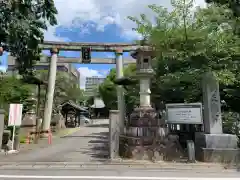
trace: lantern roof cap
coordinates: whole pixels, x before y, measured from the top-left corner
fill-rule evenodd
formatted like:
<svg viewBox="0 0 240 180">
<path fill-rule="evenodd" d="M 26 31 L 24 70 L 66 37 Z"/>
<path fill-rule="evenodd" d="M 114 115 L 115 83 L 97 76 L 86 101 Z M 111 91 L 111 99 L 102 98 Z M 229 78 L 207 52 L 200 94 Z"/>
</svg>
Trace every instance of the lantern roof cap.
<svg viewBox="0 0 240 180">
<path fill-rule="evenodd" d="M 140 46 L 134 51 L 130 52 L 131 56 L 135 59 L 137 58 L 138 54 L 143 54 L 147 56 L 151 56 L 154 57 L 155 52 L 153 47 L 149 46 Z"/>
</svg>

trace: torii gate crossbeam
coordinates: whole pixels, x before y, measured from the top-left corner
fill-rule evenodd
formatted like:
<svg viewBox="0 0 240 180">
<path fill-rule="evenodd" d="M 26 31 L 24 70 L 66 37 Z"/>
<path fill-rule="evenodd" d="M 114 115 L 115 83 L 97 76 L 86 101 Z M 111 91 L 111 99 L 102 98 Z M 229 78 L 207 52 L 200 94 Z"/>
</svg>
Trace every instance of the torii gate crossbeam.
<svg viewBox="0 0 240 180">
<path fill-rule="evenodd" d="M 97 52 L 116 52 L 116 50 L 121 49 L 122 49 L 123 52 L 128 52 L 136 50 L 139 45 L 138 44 L 120 43 L 87 43 L 69 42 L 59 42 L 49 41 L 45 41 L 44 43 L 40 45 L 40 48 L 44 50 L 49 50 L 53 48 L 58 48 L 59 50 L 68 51 L 81 51 L 81 48 L 84 47 L 91 47 L 91 50 Z"/>
</svg>

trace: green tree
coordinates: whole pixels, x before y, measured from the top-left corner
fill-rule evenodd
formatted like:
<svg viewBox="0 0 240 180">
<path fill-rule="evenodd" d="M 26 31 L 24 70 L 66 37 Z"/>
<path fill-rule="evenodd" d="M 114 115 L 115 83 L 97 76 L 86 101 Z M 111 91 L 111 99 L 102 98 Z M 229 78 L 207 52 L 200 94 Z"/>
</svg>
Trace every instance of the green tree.
<svg viewBox="0 0 240 180">
<path fill-rule="evenodd" d="M 154 5 L 150 5 L 149 8 L 156 14 L 155 18 L 154 27 L 144 14 L 142 14 L 140 19 L 133 17 L 128 18 L 137 23 L 136 31 L 144 36 L 148 38 L 148 42 L 153 46 L 154 46 L 157 52 L 157 56 L 154 61 L 156 75 L 153 82 L 152 92 L 155 100 L 163 99 L 166 102 L 184 102 L 201 101 L 201 77 L 204 72 L 209 71 L 213 71 L 218 78 L 221 84 L 225 86 L 233 85 L 236 81 L 236 77 L 235 75 L 238 69 L 239 43 L 239 38 L 234 34 L 232 29 L 223 26 L 223 22 L 230 22 L 227 17 L 233 16 L 231 12 L 226 10 L 223 6 L 212 5 L 204 9 L 198 9 L 193 13 L 190 12 L 192 6 L 192 2 L 187 3 L 183 0 L 173 1 L 173 10 L 169 13 L 165 8 Z"/>
<path fill-rule="evenodd" d="M 3 75 L 1 76 L 0 85 L 0 105 L 5 111 L 5 123 L 7 123 L 8 114 L 9 110 L 9 104 L 14 103 L 19 103 L 23 104 L 24 110 L 26 109 L 26 100 L 29 96 L 32 91 L 33 87 L 33 86 L 22 82 L 21 80 L 16 78 L 17 77 L 6 76 L 8 75 Z"/>
<path fill-rule="evenodd" d="M 53 108 L 56 111 L 58 109 L 59 105 L 66 101 L 70 100 L 76 102 L 74 103 L 80 104 L 80 102 L 84 101 L 84 97 L 83 90 L 80 89 L 79 84 L 71 75 L 66 72 L 62 72 L 58 71 L 57 74 L 56 78 L 54 95 Z M 48 71 L 44 70 L 42 70 L 36 72 L 38 78 L 45 82 L 47 82 L 48 78 Z M 42 86 L 41 90 L 41 94 L 40 103 L 42 107 L 44 107 L 46 91 L 46 86 Z"/>
<path fill-rule="evenodd" d="M 233 12 L 234 17 L 235 18 L 231 17 L 228 19 L 235 22 L 234 23 L 232 26 L 234 28 L 234 32 L 239 35 L 240 35 L 240 23 L 239 19 L 240 15 L 240 1 L 236 0 L 206 0 L 206 2 L 211 4 L 214 3 L 221 5 L 225 5 L 228 8 Z"/>
<path fill-rule="evenodd" d="M 33 60 L 39 60 L 41 52 L 41 50 L 38 45 L 43 42 L 44 38 L 44 30 L 47 30 L 47 24 L 56 25 L 57 21 L 55 15 L 57 14 L 57 10 L 54 5 L 54 0 L 8 0 L 6 1 L 0 1 L 0 45 L 7 51 L 11 52 L 12 55 L 16 57 L 20 74 L 27 73 L 32 73 L 32 68 L 35 61 Z"/>
<path fill-rule="evenodd" d="M 224 127 L 225 132 L 234 132 L 237 128 L 228 128 L 239 124 L 238 118 L 228 118 L 236 112 L 240 114 L 240 109 L 237 103 L 240 99 L 239 84 L 240 81 L 238 73 L 239 67 L 240 40 L 235 30 L 234 25 L 236 21 L 233 12 L 228 10 L 227 6 L 220 6 L 216 4 L 212 4 L 205 8 L 199 8 L 192 12 L 192 1 L 187 3 L 183 0 L 177 0 L 172 2 L 173 10 L 170 12 L 164 8 L 156 5 L 150 5 L 149 7 L 155 14 L 155 22 L 151 22 L 144 14 L 140 14 L 140 18 L 128 17 L 136 23 L 137 27 L 135 30 L 143 36 L 148 42 L 152 46 L 156 49 L 156 57 L 153 61 L 155 72 L 155 76 L 152 80 L 152 96 L 153 102 L 157 105 L 161 100 L 165 103 L 174 102 L 191 102 L 202 101 L 201 87 L 202 83 L 202 75 L 207 71 L 212 71 L 219 81 L 220 87 L 221 99 L 225 101 L 226 105 L 223 111 L 231 111 L 230 115 L 224 114 Z"/>
<path fill-rule="evenodd" d="M 114 83 L 114 82 L 116 79 L 116 69 L 111 69 L 110 73 L 109 74 L 106 78 L 104 82 L 99 86 L 99 93 L 103 100 L 105 104 L 108 109 L 117 109 L 117 95 L 116 86 Z M 125 97 L 126 109 L 127 114 L 132 112 L 131 111 L 133 110 L 134 106 L 139 104 L 139 84 L 135 84 L 137 85 L 132 85 L 127 88 L 124 93 Z M 127 77 L 131 77 L 135 75 L 136 70 L 136 66 L 135 64 L 131 64 L 124 68 L 124 76 Z"/>
<path fill-rule="evenodd" d="M 33 86 L 26 84 L 22 83 L 22 81 L 14 77 L 4 76 L 5 77 L 1 77 L 0 92 L 0 102 L 2 105 L 7 104 L 7 105 L 11 103 L 23 103 L 26 98 L 28 98 L 30 91 L 31 93 L 32 87 Z"/>
</svg>

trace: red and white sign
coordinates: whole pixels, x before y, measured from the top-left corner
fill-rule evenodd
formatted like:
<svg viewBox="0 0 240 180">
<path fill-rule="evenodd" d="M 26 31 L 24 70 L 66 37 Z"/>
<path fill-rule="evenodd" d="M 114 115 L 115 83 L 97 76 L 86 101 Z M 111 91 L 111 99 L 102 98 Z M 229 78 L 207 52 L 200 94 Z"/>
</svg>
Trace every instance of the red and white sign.
<svg viewBox="0 0 240 180">
<path fill-rule="evenodd" d="M 8 126 L 20 126 L 22 121 L 22 115 L 23 105 L 21 104 L 10 104 L 9 113 Z"/>
</svg>

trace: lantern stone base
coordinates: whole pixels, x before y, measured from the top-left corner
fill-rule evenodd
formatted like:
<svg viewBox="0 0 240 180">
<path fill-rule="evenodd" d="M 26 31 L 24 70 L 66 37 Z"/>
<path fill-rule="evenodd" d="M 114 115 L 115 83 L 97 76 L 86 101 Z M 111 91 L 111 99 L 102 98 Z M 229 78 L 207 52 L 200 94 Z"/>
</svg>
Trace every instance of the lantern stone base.
<svg viewBox="0 0 240 180">
<path fill-rule="evenodd" d="M 121 156 L 125 158 L 129 158 L 137 160 L 148 160 L 152 161 L 171 160 L 176 160 L 180 159 L 182 155 L 182 151 L 178 139 L 179 139 L 177 135 L 171 135 L 167 133 L 167 128 L 165 128 L 165 124 L 161 124 L 157 116 L 155 109 L 148 107 L 141 107 L 135 109 L 131 115 L 126 128 L 126 134 L 120 137 L 120 147 L 119 151 Z"/>
<path fill-rule="evenodd" d="M 120 137 L 120 156 L 126 158 L 137 160 L 161 161 L 180 161 L 184 155 L 184 153 L 179 144 L 178 141 L 176 143 L 176 139 L 178 139 L 178 136 L 168 135 L 170 136 L 165 137 L 164 140 L 156 142 L 155 144 L 149 145 L 140 145 L 132 143 L 129 143 L 136 140 L 140 141 L 144 139 L 148 141 L 151 139 L 146 137 L 145 138 L 141 137 L 141 138 L 132 137 L 128 137 L 124 136 Z M 153 137 L 152 140 L 154 139 Z"/>
</svg>

